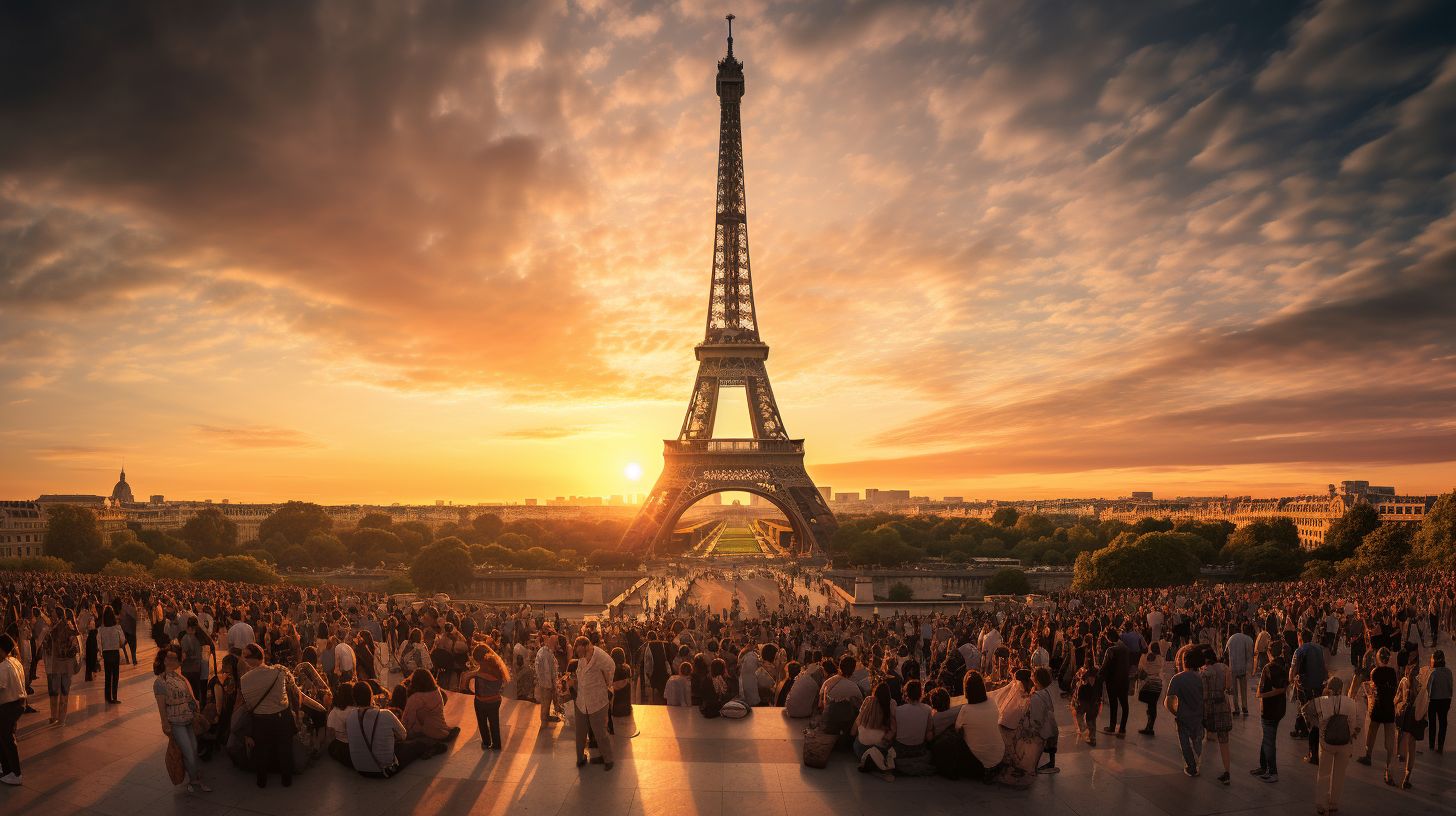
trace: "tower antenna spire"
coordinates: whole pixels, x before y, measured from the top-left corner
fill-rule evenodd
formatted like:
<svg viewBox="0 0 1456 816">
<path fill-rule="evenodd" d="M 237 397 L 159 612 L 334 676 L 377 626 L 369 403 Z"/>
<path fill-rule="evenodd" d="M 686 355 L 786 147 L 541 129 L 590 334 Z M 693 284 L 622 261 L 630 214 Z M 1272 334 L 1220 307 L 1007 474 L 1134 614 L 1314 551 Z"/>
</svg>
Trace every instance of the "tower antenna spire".
<svg viewBox="0 0 1456 816">
<path fill-rule="evenodd" d="M 728 26 L 727 47 L 727 54 L 729 58 L 733 58 L 733 46 L 732 23 L 735 18 L 735 15 L 730 13 L 726 17 Z"/>
</svg>

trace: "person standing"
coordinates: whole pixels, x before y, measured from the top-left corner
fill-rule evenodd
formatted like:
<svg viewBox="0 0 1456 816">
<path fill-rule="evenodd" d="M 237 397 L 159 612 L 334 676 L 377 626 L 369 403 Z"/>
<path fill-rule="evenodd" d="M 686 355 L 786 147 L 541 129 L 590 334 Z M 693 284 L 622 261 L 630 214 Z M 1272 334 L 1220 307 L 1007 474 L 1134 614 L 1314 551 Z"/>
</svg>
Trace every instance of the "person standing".
<svg viewBox="0 0 1456 816">
<path fill-rule="evenodd" d="M 16 737 L 16 727 L 25 707 L 26 693 L 26 670 L 18 658 L 19 650 L 17 644 L 8 634 L 0 633 L 0 783 L 17 787 L 22 784 L 21 762 Z"/>
<path fill-rule="evenodd" d="M 552 713 L 556 689 L 556 682 L 559 672 L 557 657 L 549 642 L 550 630 L 544 630 L 535 658 L 536 694 L 539 705 L 540 723 L 543 727 L 549 724 L 560 722 L 560 718 Z"/>
<path fill-rule="evenodd" d="M 1127 721 L 1129 714 L 1129 684 L 1132 662 L 1131 650 L 1110 626 L 1104 636 L 1105 650 L 1100 670 L 1101 680 L 1106 690 L 1109 703 L 1109 725 L 1103 729 L 1103 733 L 1114 734 L 1120 738 L 1125 737 Z"/>
<path fill-rule="evenodd" d="M 280 774 L 284 788 L 292 785 L 293 763 L 292 739 L 295 731 L 292 701 L 303 696 L 291 673 L 285 667 L 267 664 L 262 647 L 255 643 L 246 645 L 242 655 L 244 668 L 240 683 L 243 709 L 251 712 L 253 749 L 252 758 L 258 788 L 266 787 L 269 772 L 276 767 Z"/>
<path fill-rule="evenodd" d="M 1453 694 L 1453 677 L 1451 669 L 1447 667 L 1444 651 L 1436 648 L 1430 657 L 1431 667 L 1426 679 L 1426 686 L 1429 699 L 1429 717 L 1428 746 L 1433 753 L 1439 755 L 1444 754 L 1444 744 L 1447 732 L 1448 720 Z"/>
<path fill-rule="evenodd" d="M 182 654 L 178 647 L 166 645 L 158 656 L 154 671 L 157 675 L 152 689 L 157 703 L 163 733 L 179 748 L 187 774 L 186 779 L 186 792 L 211 792 L 210 788 L 203 782 L 198 753 L 198 736 L 194 724 L 200 708 L 191 685 L 181 673 Z"/>
<path fill-rule="evenodd" d="M 1198 777 L 1204 738 L 1203 725 L 1203 684 L 1198 673 L 1203 664 L 1203 652 L 1194 645 L 1186 644 L 1179 651 L 1177 657 L 1178 673 L 1170 680 L 1164 705 L 1174 717 L 1179 744 L 1185 767 L 1185 774 L 1190 777 Z"/>
<path fill-rule="evenodd" d="M 1404 773 L 1399 787 L 1410 790 L 1416 742 L 1424 736 L 1427 724 L 1429 698 L 1419 676 L 1420 671 L 1418 663 L 1411 661 L 1400 683 L 1396 701 L 1399 755 L 1404 758 Z"/>
<path fill-rule="evenodd" d="M 57 605 L 55 609 L 55 620 L 47 633 L 43 650 L 46 660 L 47 690 L 50 701 L 50 723 L 64 726 L 69 706 L 69 695 L 73 676 L 77 669 L 79 649 L 78 635 L 71 612 Z"/>
<path fill-rule="evenodd" d="M 97 632 L 97 641 L 100 652 L 104 678 L 105 703 L 110 704 L 119 704 L 118 692 L 119 684 L 119 671 L 122 649 L 127 641 L 123 628 L 118 624 L 115 612 L 109 605 L 102 610 L 102 623 Z"/>
<path fill-rule="evenodd" d="M 1336 812 L 1353 743 L 1360 733 L 1358 705 L 1344 695 L 1343 681 L 1338 677 L 1331 677 L 1325 689 L 1325 695 L 1316 698 L 1306 705 L 1305 717 L 1315 723 L 1321 742 L 1315 791 L 1315 804 L 1318 815 Z"/>
<path fill-rule="evenodd" d="M 1282 644 L 1271 639 L 1268 652 L 1268 661 L 1261 674 L 1257 691 L 1261 704 L 1260 719 L 1262 728 L 1259 767 L 1250 772 L 1264 781 L 1272 783 L 1278 781 L 1277 759 L 1277 735 L 1279 724 L 1287 710 L 1288 668 L 1282 658 Z"/>
<path fill-rule="evenodd" d="M 462 686 L 474 693 L 474 708 L 482 750 L 501 750 L 503 746 L 500 722 L 501 693 L 505 683 L 510 680 L 510 671 L 497 653 L 484 644 L 479 644 L 474 649 L 473 658 L 478 668 L 462 677 Z"/>
<path fill-rule="evenodd" d="M 616 666 L 610 655 L 599 647 L 593 645 L 587 637 L 581 635 L 574 643 L 576 662 L 575 678 L 576 690 L 574 705 L 574 720 L 577 767 L 587 765 L 586 742 L 589 728 L 596 740 L 606 772 L 612 770 L 614 763 L 612 736 L 607 730 L 609 713 L 610 691 Z"/>
<path fill-rule="evenodd" d="M 1254 640 L 1251 635 L 1252 625 L 1246 621 L 1240 629 L 1230 635 L 1225 645 L 1225 650 L 1228 657 L 1228 664 L 1232 677 L 1233 705 L 1235 710 L 1245 717 L 1249 715 L 1248 684 L 1248 676 L 1250 672 L 1254 654 Z"/>
</svg>

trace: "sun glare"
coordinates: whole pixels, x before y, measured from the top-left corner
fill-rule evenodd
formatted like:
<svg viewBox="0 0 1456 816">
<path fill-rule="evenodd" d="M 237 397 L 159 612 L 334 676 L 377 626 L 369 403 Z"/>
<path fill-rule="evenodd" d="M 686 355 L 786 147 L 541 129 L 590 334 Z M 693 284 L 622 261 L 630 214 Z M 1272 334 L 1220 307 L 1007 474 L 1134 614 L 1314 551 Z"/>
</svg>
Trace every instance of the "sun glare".
<svg viewBox="0 0 1456 816">
<path fill-rule="evenodd" d="M 625 467 L 623 471 L 624 476 L 630 481 L 634 482 L 639 481 L 643 473 L 641 465 L 636 462 L 630 462 Z"/>
</svg>

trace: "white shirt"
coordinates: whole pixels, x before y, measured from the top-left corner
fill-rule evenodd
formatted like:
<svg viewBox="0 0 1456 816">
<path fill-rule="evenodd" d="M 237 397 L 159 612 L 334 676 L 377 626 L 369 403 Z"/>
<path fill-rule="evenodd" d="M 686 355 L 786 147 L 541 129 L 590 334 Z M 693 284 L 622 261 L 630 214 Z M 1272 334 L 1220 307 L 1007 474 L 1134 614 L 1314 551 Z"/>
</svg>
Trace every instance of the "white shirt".
<svg viewBox="0 0 1456 816">
<path fill-rule="evenodd" d="M 610 700 L 609 691 L 615 672 L 615 664 L 610 655 L 599 647 L 593 646 L 585 659 L 578 659 L 576 673 L 577 690 L 575 703 L 578 711 L 585 714 L 590 714 L 598 711 L 607 706 Z"/>
<path fill-rule="evenodd" d="M 356 657 L 353 649 L 348 643 L 340 643 L 334 649 L 334 671 L 340 673 L 354 671 L 356 664 Z"/>
<path fill-rule="evenodd" d="M 554 651 L 548 647 L 542 645 L 539 649 L 535 658 L 535 666 L 537 677 L 536 683 L 540 687 L 550 687 L 554 685 L 558 674 L 557 663 Z"/>
<path fill-rule="evenodd" d="M 241 650 L 246 646 L 255 642 L 255 635 L 252 627 L 244 621 L 239 621 L 228 628 L 227 641 L 230 648 Z"/>
</svg>

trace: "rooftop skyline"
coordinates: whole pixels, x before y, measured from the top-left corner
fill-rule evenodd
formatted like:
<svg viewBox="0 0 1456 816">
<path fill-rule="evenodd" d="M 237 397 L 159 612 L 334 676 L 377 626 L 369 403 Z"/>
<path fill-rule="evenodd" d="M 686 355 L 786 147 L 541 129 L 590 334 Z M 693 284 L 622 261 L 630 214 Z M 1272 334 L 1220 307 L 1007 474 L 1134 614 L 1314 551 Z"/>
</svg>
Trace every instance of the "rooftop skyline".
<svg viewBox="0 0 1456 816">
<path fill-rule="evenodd" d="M 0 30 L 27 32 L 0 51 L 0 496 L 104 492 L 125 457 L 140 495 L 408 503 L 646 492 L 691 388 L 711 256 L 718 107 L 712 84 L 728 10 L 746 77 L 743 122 L 757 307 L 783 417 L 819 485 L 998 498 L 1104 495 L 1295 495 L 1355 477 L 1420 494 L 1449 490 L 1456 481 L 1456 224 L 1451 207 L 1456 150 L 1442 126 L 1456 118 L 1456 9 L 1437 3 L 1086 4 L 1053 10 L 1034 2 L 701 5 L 562 3 L 199 7 L 180 13 L 161 4 L 7 7 Z M 745 436 L 745 413 L 719 416 L 719 436 Z"/>
</svg>

